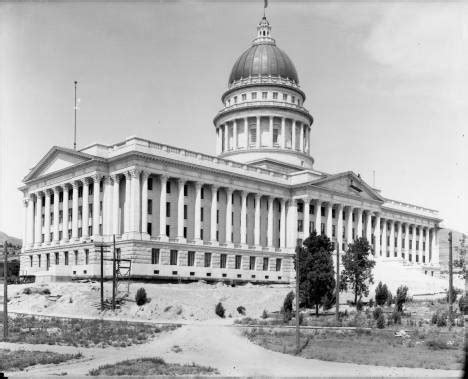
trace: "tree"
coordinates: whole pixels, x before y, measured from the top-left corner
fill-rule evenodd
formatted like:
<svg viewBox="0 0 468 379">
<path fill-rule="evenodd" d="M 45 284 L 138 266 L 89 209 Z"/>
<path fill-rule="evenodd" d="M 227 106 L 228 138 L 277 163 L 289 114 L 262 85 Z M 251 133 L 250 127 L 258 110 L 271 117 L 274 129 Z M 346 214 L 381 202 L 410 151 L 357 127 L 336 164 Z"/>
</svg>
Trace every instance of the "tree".
<svg viewBox="0 0 468 379">
<path fill-rule="evenodd" d="M 343 257 L 342 261 L 344 268 L 341 275 L 341 290 L 352 290 L 354 294 L 354 303 L 357 304 L 358 298 L 369 295 L 369 285 L 373 283 L 373 279 L 372 270 L 375 265 L 374 261 L 370 259 L 371 246 L 370 246 L 366 238 L 359 238 L 355 240 L 355 242 L 350 244 Z"/>
<path fill-rule="evenodd" d="M 333 297 L 335 286 L 335 278 L 334 267 L 332 257 L 333 247 L 328 237 L 324 235 L 319 235 L 314 231 L 303 243 L 303 247 L 297 247 L 299 250 L 299 270 L 298 274 L 299 284 L 299 296 L 300 304 L 307 307 L 315 307 L 316 314 L 317 318 L 319 307 L 327 305 Z"/>
<path fill-rule="evenodd" d="M 408 286 L 401 285 L 397 290 L 395 301 L 395 305 L 397 309 L 398 313 L 403 311 L 403 306 L 408 300 L 407 294 L 408 290 Z"/>
<path fill-rule="evenodd" d="M 389 292 L 386 284 L 382 284 L 381 280 L 377 286 L 375 290 L 375 301 L 378 306 L 382 306 L 383 305 L 387 302 L 389 294 Z"/>
</svg>

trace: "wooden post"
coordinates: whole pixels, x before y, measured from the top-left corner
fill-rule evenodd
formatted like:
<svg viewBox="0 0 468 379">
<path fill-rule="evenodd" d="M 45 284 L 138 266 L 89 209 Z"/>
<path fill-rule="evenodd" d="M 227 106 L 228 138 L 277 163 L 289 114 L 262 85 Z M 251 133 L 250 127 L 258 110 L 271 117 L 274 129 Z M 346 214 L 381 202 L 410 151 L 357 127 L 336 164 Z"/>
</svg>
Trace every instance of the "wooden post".
<svg viewBox="0 0 468 379">
<path fill-rule="evenodd" d="M 336 320 L 339 321 L 339 299 L 340 281 L 339 267 L 340 263 L 340 247 L 338 241 L 337 244 L 337 248 L 336 267 Z"/>
<path fill-rule="evenodd" d="M 105 310 L 104 309 L 104 277 L 103 279 L 104 273 L 104 260 L 103 253 L 104 255 L 103 248 L 103 244 L 101 244 L 100 249 L 100 277 L 101 297 L 101 311 Z"/>
<path fill-rule="evenodd" d="M 296 354 L 299 354 L 300 350 L 300 336 L 299 315 L 299 254 L 301 247 L 297 245 L 296 250 Z"/>
<path fill-rule="evenodd" d="M 116 257 L 115 240 L 115 235 L 113 235 L 113 272 L 112 291 L 112 309 L 115 310 L 116 306 L 115 302 L 116 294 L 116 264 L 115 266 L 116 261 Z"/>
<path fill-rule="evenodd" d="M 452 302 L 453 280 L 453 275 L 452 248 L 452 232 L 448 232 L 449 250 L 449 280 L 448 301 L 448 316 L 449 328 L 451 328 L 452 324 Z"/>
<path fill-rule="evenodd" d="M 7 306 L 8 300 L 8 292 L 7 288 L 8 284 L 8 252 L 7 241 L 5 241 L 4 244 L 4 303 L 3 307 L 4 325 L 4 340 L 5 342 L 8 338 L 8 310 Z"/>
</svg>

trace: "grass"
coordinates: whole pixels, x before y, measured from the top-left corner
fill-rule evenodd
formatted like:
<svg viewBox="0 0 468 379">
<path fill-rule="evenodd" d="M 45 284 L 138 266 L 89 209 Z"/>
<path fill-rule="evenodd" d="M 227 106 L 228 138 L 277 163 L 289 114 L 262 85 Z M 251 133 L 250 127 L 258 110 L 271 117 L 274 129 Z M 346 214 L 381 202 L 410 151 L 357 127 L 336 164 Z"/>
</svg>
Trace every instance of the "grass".
<svg viewBox="0 0 468 379">
<path fill-rule="evenodd" d="M 464 332 L 455 329 L 451 332 L 442 333 L 438 330 L 426 329 L 417 330 L 405 338 L 394 336 L 393 331 L 367 330 L 358 329 L 354 331 L 334 330 L 302 330 L 301 335 L 301 345 L 302 349 L 299 355 L 305 358 L 342 362 L 399 367 L 416 367 L 434 369 L 461 369 L 464 361 Z M 278 331 L 261 328 L 254 328 L 243 332 L 251 341 L 268 349 L 288 354 L 295 355 L 295 334 L 294 330 Z"/>
<path fill-rule="evenodd" d="M 13 351 L 6 349 L 0 349 L 0 372 L 23 370 L 28 367 L 40 364 L 56 364 L 73 359 L 78 359 L 82 357 L 81 353 L 75 354 L 61 354 L 49 352 L 18 350 Z"/>
<path fill-rule="evenodd" d="M 124 347 L 136 344 L 141 344 L 146 342 L 161 332 L 175 329 L 177 326 L 170 325 L 158 326 L 136 323 L 112 321 L 76 319 L 48 318 L 40 318 L 33 316 L 18 316 L 9 318 L 9 342 L 57 345 L 65 345 L 85 347 L 106 347 L 110 346 L 119 347 Z M 0 341 L 3 341 L 3 325 L 0 325 Z"/>
<path fill-rule="evenodd" d="M 162 358 L 142 358 L 140 359 L 127 360 L 114 364 L 104 365 L 90 371 L 88 375 L 95 376 L 103 375 L 110 376 L 120 376 L 124 375 L 131 376 L 166 375 L 168 376 L 183 375 L 202 375 L 219 374 L 218 370 L 210 367 L 199 366 L 192 363 L 183 365 L 166 363 Z"/>
</svg>

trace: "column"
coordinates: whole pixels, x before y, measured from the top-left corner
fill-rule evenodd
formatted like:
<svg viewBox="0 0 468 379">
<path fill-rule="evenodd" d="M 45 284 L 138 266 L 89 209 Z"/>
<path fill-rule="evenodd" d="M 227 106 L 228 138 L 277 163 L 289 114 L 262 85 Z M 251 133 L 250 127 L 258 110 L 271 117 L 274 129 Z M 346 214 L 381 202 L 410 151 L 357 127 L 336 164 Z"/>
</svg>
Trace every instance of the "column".
<svg viewBox="0 0 468 379">
<path fill-rule="evenodd" d="M 94 175 L 93 178 L 93 222 L 92 220 L 93 228 L 93 236 L 97 237 L 100 233 L 99 232 L 100 208 L 100 184 L 101 176 L 99 175 Z M 63 197 L 64 201 L 64 205 L 65 203 L 65 192 Z M 64 213 L 64 221 L 65 219 L 65 211 Z"/>
<path fill-rule="evenodd" d="M 247 231 L 246 225 L 247 211 L 247 198 L 248 194 L 246 191 L 242 191 L 241 196 L 241 220 L 240 226 L 241 240 L 241 244 L 245 245 L 246 243 Z"/>
<path fill-rule="evenodd" d="M 353 207 L 349 206 L 348 205 L 346 212 L 345 220 L 346 224 L 346 240 L 347 244 L 351 244 L 353 241 L 353 237 L 352 233 L 353 223 L 352 217 L 353 211 Z"/>
<path fill-rule="evenodd" d="M 140 232 L 140 219 L 141 221 L 140 204 L 141 200 L 140 195 L 140 177 L 141 169 L 134 169 L 130 171 L 131 175 L 131 196 L 132 202 L 131 200 L 132 216 L 132 231 L 136 232 Z"/>
<path fill-rule="evenodd" d="M 237 120 L 236 118 L 233 122 L 233 149 L 236 150 L 238 146 L 238 139 L 237 124 Z"/>
<path fill-rule="evenodd" d="M 28 196 L 28 200 L 27 211 L 28 212 L 27 219 L 28 226 L 27 229 L 28 235 L 27 240 L 28 244 L 24 246 L 32 247 L 34 244 L 34 238 L 35 240 L 34 231 L 34 201 L 33 194 L 29 194 Z M 58 199 L 57 202 L 58 204 Z"/>
<path fill-rule="evenodd" d="M 310 228 L 310 200 L 307 196 L 304 200 L 304 205 L 303 210 L 304 214 L 303 223 L 303 227 L 304 239 L 305 239 L 309 237 L 311 233 Z"/>
<path fill-rule="evenodd" d="M 38 246 L 41 244 L 42 240 L 41 241 L 42 229 L 42 192 L 40 191 L 36 193 L 36 209 L 35 222 L 36 220 L 35 229 L 35 245 Z"/>
<path fill-rule="evenodd" d="M 318 198 L 315 203 L 315 230 L 317 234 L 317 235 L 321 235 L 321 207 L 322 203 L 320 199 L 319 201 Z"/>
<path fill-rule="evenodd" d="M 85 240 L 89 235 L 88 229 L 89 225 L 89 182 L 88 178 L 84 178 L 83 181 L 83 186 L 82 207 L 83 211 L 82 218 L 82 236 Z M 54 203 L 55 205 L 55 201 L 54 199 Z"/>
<path fill-rule="evenodd" d="M 221 152 L 220 134 L 220 129 L 218 126 L 216 129 L 216 153 L 218 156 Z"/>
<path fill-rule="evenodd" d="M 411 237 L 412 241 L 411 252 L 412 258 L 412 262 L 415 262 L 416 258 L 416 226 L 415 224 L 411 224 L 412 230 L 412 235 Z"/>
<path fill-rule="evenodd" d="M 177 210 L 178 208 L 177 217 L 177 236 L 179 240 L 184 240 L 184 187 L 186 183 L 185 179 L 179 178 L 178 181 L 178 193 Z"/>
<path fill-rule="evenodd" d="M 112 233 L 112 187 L 111 177 L 107 174 L 104 178 L 103 199 L 103 218 L 102 216 L 103 234 L 105 236 L 110 236 Z"/>
<path fill-rule="evenodd" d="M 211 229 L 210 234 L 210 238 L 212 242 L 217 242 L 216 236 L 217 226 L 217 196 L 218 188 L 216 185 L 212 185 L 211 188 L 211 214 L 210 225 Z M 241 240 L 242 238 L 242 230 L 241 232 Z M 242 224 L 242 218 L 241 220 L 241 226 Z"/>
<path fill-rule="evenodd" d="M 366 238 L 369 244 L 371 244 L 372 236 L 372 212 L 370 211 L 366 211 Z"/>
<path fill-rule="evenodd" d="M 421 264 L 422 264 L 423 248 L 423 229 L 425 229 L 421 226 L 419 226 L 419 247 L 417 252 L 418 256 L 418 263 Z"/>
<path fill-rule="evenodd" d="M 273 223 L 274 211 L 273 213 L 274 207 L 274 199 L 271 195 L 268 199 L 268 209 L 267 230 L 267 246 L 272 247 L 274 247 L 273 234 Z"/>
<path fill-rule="evenodd" d="M 245 149 L 249 149 L 250 147 L 250 136 L 248 124 L 248 117 L 244 117 L 244 123 L 245 141 Z"/>
<path fill-rule="evenodd" d="M 430 262 L 431 264 L 435 264 L 435 251 L 436 247 L 435 232 L 435 226 L 434 228 L 430 228 L 432 229 L 431 244 L 431 250 L 432 250 L 431 254 L 431 258 Z"/>
<path fill-rule="evenodd" d="M 330 202 L 328 202 L 326 208 L 326 236 L 331 240 L 329 241 L 333 241 L 332 232 L 332 216 L 333 204 Z"/>
<path fill-rule="evenodd" d="M 337 228 L 336 232 L 337 246 L 338 244 L 340 250 L 342 249 L 343 237 L 343 208 L 344 208 L 343 204 L 339 204 L 338 203 L 336 212 L 337 222 Z"/>
<path fill-rule="evenodd" d="M 164 175 L 161 175 L 160 178 L 161 189 L 160 192 L 160 238 L 165 239 L 166 239 L 166 190 L 168 177 Z"/>
<path fill-rule="evenodd" d="M 405 245 L 404 249 L 405 255 L 405 260 L 409 261 L 409 251 L 410 253 L 409 246 L 409 229 L 410 225 L 407 223 L 405 223 Z"/>
<path fill-rule="evenodd" d="M 430 262 L 429 255 L 430 234 L 430 228 L 426 228 L 426 239 L 424 252 L 425 258 L 425 263 L 427 264 Z"/>
<path fill-rule="evenodd" d="M 280 199 L 280 247 L 285 249 L 286 245 L 286 203 L 285 199 Z"/>
<path fill-rule="evenodd" d="M 269 118 L 269 129 L 270 141 L 269 146 L 274 147 L 273 136 L 273 118 L 271 115 Z"/>
<path fill-rule="evenodd" d="M 65 242 L 69 240 L 69 236 L 68 232 L 69 228 L 69 186 L 70 185 L 66 184 L 63 187 L 63 201 L 62 208 L 63 212 L 62 223 L 62 240 L 65 241 Z M 97 212 L 99 212 L 99 201 L 97 207 Z M 97 190 L 99 194 L 99 185 Z"/>
<path fill-rule="evenodd" d="M 295 199 L 289 200 L 287 219 L 287 247 L 293 249 L 296 247 L 297 241 L 297 205 Z"/>
<path fill-rule="evenodd" d="M 125 192 L 124 213 L 124 232 L 127 233 L 131 230 L 131 180 L 131 176 L 130 172 L 126 172 L 124 173 L 125 179 Z"/>
<path fill-rule="evenodd" d="M 380 229 L 381 219 L 380 214 L 377 213 L 375 216 L 374 236 L 374 244 L 375 258 L 380 257 L 381 253 L 381 249 L 379 248 L 381 247 L 380 240 Z"/>
<path fill-rule="evenodd" d="M 304 152 L 304 124 L 300 123 L 300 151 L 303 152 Z"/>
<path fill-rule="evenodd" d="M 233 190 L 230 188 L 226 188 L 226 226 L 225 230 L 226 234 L 226 243 L 232 243 L 232 198 Z"/>
<path fill-rule="evenodd" d="M 357 238 L 359 238 L 363 237 L 363 209 L 359 208 L 357 210 Z"/>
<path fill-rule="evenodd" d="M 383 223 L 382 228 L 382 234 L 381 253 L 382 257 L 387 257 L 387 220 L 383 218 L 382 219 Z"/>
<path fill-rule="evenodd" d="M 292 150 L 295 150 L 296 148 L 296 124 L 294 120 L 293 119 L 291 124 L 292 128 Z"/>
<path fill-rule="evenodd" d="M 78 196 L 79 182 L 75 180 L 72 184 L 72 240 L 76 241 L 78 237 Z"/>
<path fill-rule="evenodd" d="M 397 256 L 398 258 L 402 258 L 402 223 L 400 222 L 398 222 L 397 231 Z"/>
<path fill-rule="evenodd" d="M 390 248 L 389 246 L 390 257 L 395 257 L 395 222 L 392 220 L 390 220 Z"/>
<path fill-rule="evenodd" d="M 145 171 L 142 171 L 141 198 L 141 230 L 142 234 L 146 237 L 148 237 L 148 230 L 147 226 L 148 222 L 148 183 L 149 173 Z"/>
<path fill-rule="evenodd" d="M 257 136 L 256 143 L 256 148 L 260 148 L 261 144 L 261 133 L 260 122 L 260 118 L 258 115 L 256 118 L 256 132 Z"/>
<path fill-rule="evenodd" d="M 120 234 L 119 211 L 119 206 L 120 200 L 119 202 L 120 186 L 120 175 L 118 174 L 113 174 L 111 177 L 113 184 L 112 208 L 112 224 L 113 228 L 112 232 L 115 236 Z M 83 202 L 84 200 L 84 195 L 83 197 Z"/>
<path fill-rule="evenodd" d="M 229 150 L 229 130 L 228 123 L 226 123 L 222 126 L 224 126 L 224 150 L 225 152 Z"/>
<path fill-rule="evenodd" d="M 254 231 L 254 245 L 256 246 L 260 246 L 260 205 L 261 195 L 256 193 L 255 198 L 255 210 Z"/>
<path fill-rule="evenodd" d="M 50 198 L 51 194 L 51 190 L 46 188 L 45 193 L 45 207 L 44 214 L 45 218 L 44 227 L 44 242 L 48 244 L 50 243 L 50 203 L 51 199 Z"/>
<path fill-rule="evenodd" d="M 201 204 L 201 190 L 202 184 L 199 182 L 195 182 L 195 202 L 194 219 L 195 217 L 194 224 L 194 239 L 197 241 L 201 240 L 200 239 L 200 228 L 201 222 L 200 224 Z"/>
<path fill-rule="evenodd" d="M 281 148 L 283 148 L 283 150 L 286 146 L 286 136 L 285 123 L 285 119 L 283 116 L 281 119 Z"/>
<path fill-rule="evenodd" d="M 30 200 L 28 197 L 24 197 L 26 198 L 23 198 L 23 204 L 24 208 L 23 212 L 24 216 L 24 220 L 23 227 L 24 225 L 23 233 L 23 237 L 22 252 L 24 252 L 24 251 L 29 244 L 28 225 L 29 227 L 28 216 L 28 204 Z"/>
</svg>

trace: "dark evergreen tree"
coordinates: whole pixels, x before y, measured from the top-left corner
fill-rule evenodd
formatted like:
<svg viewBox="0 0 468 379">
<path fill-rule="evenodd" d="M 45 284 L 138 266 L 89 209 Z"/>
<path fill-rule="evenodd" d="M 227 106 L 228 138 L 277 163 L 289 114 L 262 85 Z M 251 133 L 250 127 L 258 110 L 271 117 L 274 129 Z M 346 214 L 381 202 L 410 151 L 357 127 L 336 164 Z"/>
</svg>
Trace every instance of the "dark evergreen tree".
<svg viewBox="0 0 468 379">
<path fill-rule="evenodd" d="M 301 305 L 307 307 L 315 307 L 316 315 L 318 317 L 318 311 L 320 306 L 329 305 L 330 301 L 333 297 L 335 288 L 335 278 L 334 267 L 332 257 L 333 247 L 328 237 L 324 235 L 319 235 L 314 231 L 303 243 L 303 247 L 297 247 L 299 250 L 299 270 L 298 274 L 299 282 L 299 300 Z"/>
<path fill-rule="evenodd" d="M 366 238 L 359 238 L 349 245 L 347 250 L 342 258 L 344 269 L 341 275 L 340 285 L 342 290 L 351 290 L 354 294 L 354 304 L 357 304 L 358 298 L 369 295 L 369 285 L 373 283 L 373 279 L 372 270 L 376 263 L 370 258 L 371 252 L 371 247 Z"/>
</svg>

